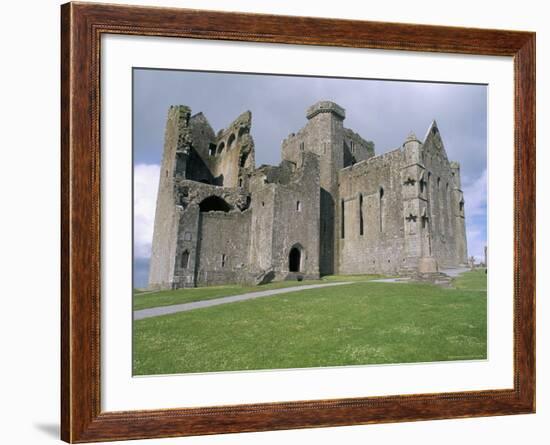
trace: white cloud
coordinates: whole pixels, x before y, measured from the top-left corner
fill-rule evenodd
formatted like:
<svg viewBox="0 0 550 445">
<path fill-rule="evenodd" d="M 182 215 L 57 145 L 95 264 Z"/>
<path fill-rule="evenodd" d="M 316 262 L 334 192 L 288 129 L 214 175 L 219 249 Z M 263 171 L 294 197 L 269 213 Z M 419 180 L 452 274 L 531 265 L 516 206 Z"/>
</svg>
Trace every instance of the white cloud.
<svg viewBox="0 0 550 445">
<path fill-rule="evenodd" d="M 149 258 L 151 254 L 151 250 L 156 203 L 159 179 L 160 165 L 156 164 L 137 164 L 134 169 L 134 256 L 140 258 Z"/>
<path fill-rule="evenodd" d="M 486 215 L 487 197 L 487 170 L 485 169 L 478 178 L 471 181 L 463 180 L 463 191 L 465 198 L 465 206 L 466 218 Z"/>
<path fill-rule="evenodd" d="M 487 244 L 486 235 L 487 194 L 487 170 L 485 169 L 479 177 L 470 181 L 468 178 L 464 178 L 463 190 L 465 199 L 465 211 L 467 226 L 468 255 L 475 257 L 477 261 L 484 261 L 484 248 Z"/>
<path fill-rule="evenodd" d="M 484 248 L 486 245 L 486 238 L 483 231 L 479 230 L 475 226 L 472 228 L 467 228 L 468 257 L 472 256 L 479 262 L 484 261 Z"/>
</svg>

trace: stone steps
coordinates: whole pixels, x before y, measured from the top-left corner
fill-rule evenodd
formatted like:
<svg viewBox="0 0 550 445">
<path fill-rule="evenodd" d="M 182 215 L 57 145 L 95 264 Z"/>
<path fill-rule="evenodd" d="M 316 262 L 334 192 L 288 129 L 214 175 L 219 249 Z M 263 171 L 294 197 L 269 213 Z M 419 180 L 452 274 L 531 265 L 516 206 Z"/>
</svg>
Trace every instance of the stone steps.
<svg viewBox="0 0 550 445">
<path fill-rule="evenodd" d="M 416 270 L 406 269 L 402 269 L 399 273 L 399 277 L 406 280 L 413 282 L 422 282 L 434 284 L 439 285 L 445 287 L 450 287 L 453 278 L 441 272 L 420 273 Z"/>
</svg>

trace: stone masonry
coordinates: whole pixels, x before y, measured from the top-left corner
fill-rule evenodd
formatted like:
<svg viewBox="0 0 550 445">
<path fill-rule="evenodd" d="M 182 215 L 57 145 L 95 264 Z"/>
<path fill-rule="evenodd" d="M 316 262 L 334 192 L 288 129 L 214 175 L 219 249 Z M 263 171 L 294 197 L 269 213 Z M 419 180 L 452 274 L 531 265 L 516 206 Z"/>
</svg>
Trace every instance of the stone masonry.
<svg viewBox="0 0 550 445">
<path fill-rule="evenodd" d="M 388 274 L 434 274 L 440 268 L 467 264 L 464 205 L 459 164 L 448 159 L 436 122 L 432 122 L 422 142 L 412 132 L 400 147 L 381 155 L 375 156 L 374 144 L 344 126 L 345 110 L 333 102 L 321 101 L 307 109 L 307 124 L 297 133 L 290 134 L 282 143 L 282 162 L 277 166 L 255 166 L 250 112 L 243 113 L 226 128 L 215 133 L 202 113 L 193 115 L 187 106 L 171 106 L 168 113 L 155 219 L 149 285 L 150 289 L 168 289 L 230 283 L 256 283 L 288 279 L 314 279 L 327 274 L 383 273 Z"/>
</svg>

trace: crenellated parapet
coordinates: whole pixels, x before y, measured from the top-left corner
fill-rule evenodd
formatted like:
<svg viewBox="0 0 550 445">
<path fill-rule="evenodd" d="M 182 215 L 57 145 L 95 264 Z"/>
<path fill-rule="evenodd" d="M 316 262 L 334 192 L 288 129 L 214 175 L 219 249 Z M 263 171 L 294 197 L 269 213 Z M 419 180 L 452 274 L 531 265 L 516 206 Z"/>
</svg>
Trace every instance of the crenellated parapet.
<svg viewBox="0 0 550 445">
<path fill-rule="evenodd" d="M 336 116 L 342 120 L 344 120 L 346 115 L 345 113 L 345 109 L 333 102 L 329 101 L 319 101 L 307 109 L 306 114 L 307 120 L 311 119 L 321 113 L 330 113 Z"/>
</svg>

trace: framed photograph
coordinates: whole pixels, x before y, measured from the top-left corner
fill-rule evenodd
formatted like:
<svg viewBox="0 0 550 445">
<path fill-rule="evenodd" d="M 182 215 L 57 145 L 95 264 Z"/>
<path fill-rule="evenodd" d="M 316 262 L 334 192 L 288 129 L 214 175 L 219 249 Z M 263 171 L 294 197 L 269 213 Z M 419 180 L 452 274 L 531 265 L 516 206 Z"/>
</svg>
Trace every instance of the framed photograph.
<svg viewBox="0 0 550 445">
<path fill-rule="evenodd" d="M 530 413 L 535 409 L 535 33 L 525 32 L 68 2 L 61 7 L 62 117 L 62 319 L 61 438 L 70 443 Z"/>
</svg>

